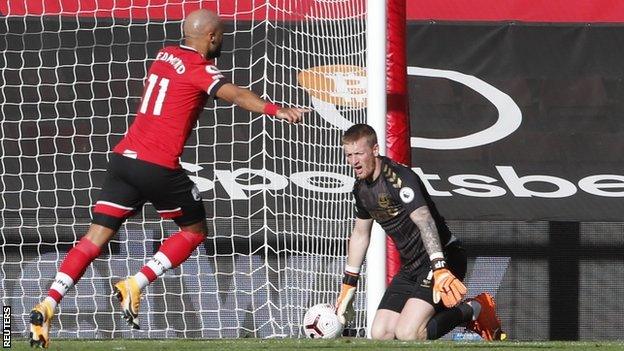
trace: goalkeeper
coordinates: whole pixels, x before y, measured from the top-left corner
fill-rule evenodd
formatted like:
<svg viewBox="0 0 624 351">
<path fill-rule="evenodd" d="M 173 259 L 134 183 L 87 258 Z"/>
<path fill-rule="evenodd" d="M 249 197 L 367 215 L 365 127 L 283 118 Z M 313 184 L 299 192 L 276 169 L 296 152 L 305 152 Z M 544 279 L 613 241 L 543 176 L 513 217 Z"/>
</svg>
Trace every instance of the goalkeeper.
<svg viewBox="0 0 624 351">
<path fill-rule="evenodd" d="M 173 219 L 181 229 L 165 240 L 155 255 L 135 275 L 116 283 L 113 290 L 121 305 L 122 315 L 133 328 L 139 329 L 139 307 L 142 290 L 169 269 L 175 268 L 185 261 L 205 238 L 207 233 L 206 213 L 198 189 L 181 168 L 179 162 L 184 146 L 208 97 L 220 98 L 252 112 L 267 114 L 289 122 L 299 122 L 307 110 L 281 107 L 263 100 L 251 91 L 229 83 L 214 65 L 214 59 L 219 56 L 223 37 L 223 25 L 216 13 L 204 9 L 191 12 L 184 20 L 184 45 L 166 47 L 159 51 L 148 72 L 145 90 L 134 121 L 124 138 L 118 143 L 110 157 L 105 180 L 94 208 L 93 220 L 86 234 L 68 253 L 61 264 L 46 298 L 32 309 L 30 316 L 30 346 L 48 347 L 50 326 L 57 305 L 72 286 L 76 284 L 92 261 L 99 256 L 102 246 L 106 245 L 126 219 L 141 210 L 145 202 L 150 201 L 163 219 Z"/>
<path fill-rule="evenodd" d="M 466 272 L 467 256 L 459 241 L 449 230 L 419 178 L 412 170 L 380 155 L 375 132 L 369 125 L 357 124 L 347 130 L 342 138 L 343 148 L 348 162 L 355 172 L 357 180 L 353 190 L 355 199 L 356 219 L 349 243 L 346 268 L 341 291 L 336 303 L 336 312 L 341 322 L 346 323 L 352 313 L 352 304 L 360 271 L 369 243 L 373 220 L 377 221 L 394 241 L 400 254 L 401 268 L 388 287 L 379 305 L 371 329 L 372 339 L 429 340 L 438 339 L 460 324 L 468 323 L 467 327 L 481 335 L 486 340 L 501 340 L 501 325 L 495 311 L 495 304 L 491 296 L 485 293 L 463 302 L 467 290 L 462 281 Z"/>
</svg>

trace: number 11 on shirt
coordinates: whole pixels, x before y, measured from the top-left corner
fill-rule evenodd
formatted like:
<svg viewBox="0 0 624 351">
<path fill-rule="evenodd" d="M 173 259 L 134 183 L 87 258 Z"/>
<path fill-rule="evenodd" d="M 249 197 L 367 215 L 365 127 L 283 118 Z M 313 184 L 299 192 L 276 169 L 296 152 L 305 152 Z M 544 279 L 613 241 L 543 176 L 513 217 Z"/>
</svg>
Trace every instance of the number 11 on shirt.
<svg viewBox="0 0 624 351">
<path fill-rule="evenodd" d="M 154 106 L 153 112 L 153 116 L 158 116 L 160 115 L 163 103 L 168 86 L 170 80 L 166 78 L 162 78 L 158 84 L 159 88 L 157 97 Z M 140 111 L 143 115 L 146 113 L 148 106 L 154 87 L 159 79 L 160 77 L 155 74 L 150 74 L 148 78 L 148 85 L 144 96 L 143 97 L 141 106 Z"/>
</svg>

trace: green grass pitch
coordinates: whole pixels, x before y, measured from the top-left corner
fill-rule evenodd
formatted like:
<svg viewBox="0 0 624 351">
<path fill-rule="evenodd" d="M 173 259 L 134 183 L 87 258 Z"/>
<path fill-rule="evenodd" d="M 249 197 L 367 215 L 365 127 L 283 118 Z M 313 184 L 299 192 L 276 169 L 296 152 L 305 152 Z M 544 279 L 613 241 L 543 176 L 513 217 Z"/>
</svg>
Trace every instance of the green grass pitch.
<svg viewBox="0 0 624 351">
<path fill-rule="evenodd" d="M 52 340 L 49 350 L 74 350 L 101 351 L 105 350 L 118 351 L 203 350 L 233 351 L 240 350 L 314 350 L 318 351 L 331 350 L 380 350 L 384 351 L 399 350 L 467 350 L 471 351 L 482 350 L 492 351 L 499 350 L 526 351 L 538 350 L 545 351 L 571 350 L 586 351 L 599 351 L 624 350 L 624 342 L 520 342 L 508 341 L 491 343 L 481 342 L 461 342 L 439 341 L 427 342 L 373 341 L 362 339 L 341 338 L 334 340 L 278 339 L 269 340 L 253 339 L 231 339 L 189 340 L 185 339 L 163 340 Z M 12 339 L 12 350 L 31 350 L 26 340 Z"/>
</svg>

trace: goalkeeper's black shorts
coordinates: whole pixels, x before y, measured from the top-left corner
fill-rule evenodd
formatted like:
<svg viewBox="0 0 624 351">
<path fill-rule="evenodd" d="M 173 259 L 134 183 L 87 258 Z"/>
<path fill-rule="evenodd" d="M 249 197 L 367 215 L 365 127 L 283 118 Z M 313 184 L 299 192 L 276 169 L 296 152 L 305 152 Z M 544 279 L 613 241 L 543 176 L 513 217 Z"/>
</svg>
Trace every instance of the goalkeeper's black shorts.
<svg viewBox="0 0 624 351">
<path fill-rule="evenodd" d="M 144 161 L 130 158 L 114 153 L 112 153 L 103 186 L 93 210 L 93 223 L 117 230 L 126 219 L 141 210 L 147 200 L 152 203 L 161 217 L 174 220 L 178 226 L 187 226 L 205 220 L 206 214 L 198 188 L 190 179 L 182 169 L 170 169 Z"/>
<path fill-rule="evenodd" d="M 402 270 L 397 273 L 388 287 L 379 305 L 378 309 L 385 309 L 394 311 L 400 313 L 410 297 L 423 300 L 429 303 L 438 311 L 445 308 L 441 301 L 434 305 L 433 298 L 433 290 L 432 273 L 429 266 L 426 265 L 413 272 L 408 273 Z M 465 276 L 467 267 L 467 258 L 465 250 L 459 241 L 455 241 L 445 248 L 445 257 L 450 270 L 458 279 L 463 280 Z"/>
</svg>

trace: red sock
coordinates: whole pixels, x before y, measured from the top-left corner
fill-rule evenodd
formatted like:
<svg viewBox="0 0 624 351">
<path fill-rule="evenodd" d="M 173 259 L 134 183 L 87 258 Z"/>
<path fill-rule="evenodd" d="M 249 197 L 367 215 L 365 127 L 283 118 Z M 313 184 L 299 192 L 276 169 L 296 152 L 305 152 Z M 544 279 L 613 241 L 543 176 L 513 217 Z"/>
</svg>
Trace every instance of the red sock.
<svg viewBox="0 0 624 351">
<path fill-rule="evenodd" d="M 84 236 L 76 246 L 71 249 L 61 264 L 59 270 L 47 295 L 58 303 L 71 287 L 77 283 L 84 273 L 86 269 L 93 260 L 99 256 L 100 252 L 100 248 Z"/>
<path fill-rule="evenodd" d="M 147 279 L 146 283 L 150 283 L 167 270 L 178 266 L 190 257 L 192 253 L 205 239 L 204 235 L 185 231 L 181 231 L 172 235 L 163 242 L 158 251 L 154 256 L 146 265 L 142 267 L 140 271 Z M 143 284 L 139 283 L 141 289 Z"/>
</svg>

